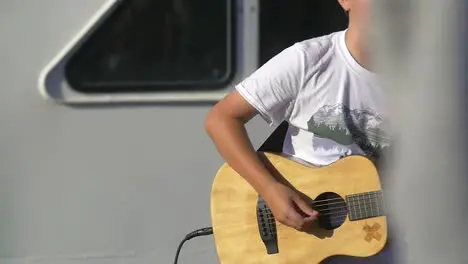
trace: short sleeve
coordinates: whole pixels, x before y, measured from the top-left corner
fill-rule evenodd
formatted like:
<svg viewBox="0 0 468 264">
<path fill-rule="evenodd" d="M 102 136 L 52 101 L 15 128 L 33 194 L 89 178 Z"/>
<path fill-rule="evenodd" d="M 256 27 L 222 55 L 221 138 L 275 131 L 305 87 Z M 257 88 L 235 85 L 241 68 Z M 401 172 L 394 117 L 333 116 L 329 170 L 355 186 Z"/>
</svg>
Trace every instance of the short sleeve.
<svg viewBox="0 0 468 264">
<path fill-rule="evenodd" d="M 305 68 L 305 57 L 304 52 L 297 43 L 276 55 L 235 87 L 238 92 L 256 109 L 267 123 L 271 126 L 279 125 L 283 121 L 288 118 L 289 113 L 297 95 L 303 85 L 303 81 Z"/>
</svg>

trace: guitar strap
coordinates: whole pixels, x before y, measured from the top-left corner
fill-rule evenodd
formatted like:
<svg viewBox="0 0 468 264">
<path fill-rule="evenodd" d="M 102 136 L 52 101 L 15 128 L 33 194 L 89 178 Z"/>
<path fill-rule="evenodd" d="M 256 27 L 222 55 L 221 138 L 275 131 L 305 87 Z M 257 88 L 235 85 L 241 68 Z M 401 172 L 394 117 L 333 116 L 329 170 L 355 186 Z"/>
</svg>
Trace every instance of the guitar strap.
<svg viewBox="0 0 468 264">
<path fill-rule="evenodd" d="M 288 128 L 289 125 L 287 121 L 283 121 L 270 135 L 259 148 L 257 151 L 264 152 L 266 152 L 281 153 L 282 151 L 284 141 Z"/>
</svg>

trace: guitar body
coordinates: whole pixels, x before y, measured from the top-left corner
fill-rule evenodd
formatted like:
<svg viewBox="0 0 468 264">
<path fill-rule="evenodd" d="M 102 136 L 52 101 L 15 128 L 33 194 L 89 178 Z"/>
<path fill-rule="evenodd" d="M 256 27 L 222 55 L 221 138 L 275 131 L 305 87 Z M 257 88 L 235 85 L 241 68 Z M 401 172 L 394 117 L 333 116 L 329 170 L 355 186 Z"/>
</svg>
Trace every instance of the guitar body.
<svg viewBox="0 0 468 264">
<path fill-rule="evenodd" d="M 211 195 L 211 215 L 216 247 L 219 259 L 222 264 L 274 263 L 311 263 L 319 263 L 332 256 L 343 255 L 357 257 L 367 257 L 377 254 L 385 246 L 387 238 L 387 225 L 386 218 L 380 211 L 380 203 L 375 203 L 369 207 L 364 206 L 380 200 L 375 194 L 381 191 L 380 181 L 376 168 L 367 158 L 360 156 L 350 156 L 324 167 L 313 167 L 304 165 L 280 154 L 266 153 L 259 153 L 274 173 L 273 174 L 284 178 L 295 188 L 312 199 L 319 208 L 326 208 L 322 211 L 318 210 L 322 215 L 317 227 L 311 232 L 301 232 L 283 225 L 274 219 L 266 204 L 262 202 L 255 190 L 226 163 L 220 168 L 213 183 Z"/>
</svg>

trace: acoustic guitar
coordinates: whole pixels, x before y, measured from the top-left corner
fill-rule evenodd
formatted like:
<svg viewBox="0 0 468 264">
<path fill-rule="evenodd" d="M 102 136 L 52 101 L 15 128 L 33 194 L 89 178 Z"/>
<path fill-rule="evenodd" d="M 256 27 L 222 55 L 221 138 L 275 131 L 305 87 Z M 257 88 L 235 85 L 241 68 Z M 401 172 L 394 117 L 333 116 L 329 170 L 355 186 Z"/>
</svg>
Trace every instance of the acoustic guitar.
<svg viewBox="0 0 468 264">
<path fill-rule="evenodd" d="M 292 159 L 284 155 L 267 152 L 259 152 L 266 165 L 275 177 L 297 190 L 310 200 L 310 204 L 320 215 L 313 228 L 302 232 L 281 224 L 275 219 L 266 203 L 249 184 L 228 165 L 224 164 L 216 174 L 211 190 L 211 217 L 216 248 L 219 259 L 222 264 L 274 263 L 311 263 L 319 263 L 330 257 L 340 255 L 359 257 L 373 256 L 382 250 L 387 240 L 387 221 L 383 208 L 383 197 L 379 175 L 373 163 L 364 156 L 349 156 L 327 166 L 313 167 L 301 161 Z"/>
</svg>

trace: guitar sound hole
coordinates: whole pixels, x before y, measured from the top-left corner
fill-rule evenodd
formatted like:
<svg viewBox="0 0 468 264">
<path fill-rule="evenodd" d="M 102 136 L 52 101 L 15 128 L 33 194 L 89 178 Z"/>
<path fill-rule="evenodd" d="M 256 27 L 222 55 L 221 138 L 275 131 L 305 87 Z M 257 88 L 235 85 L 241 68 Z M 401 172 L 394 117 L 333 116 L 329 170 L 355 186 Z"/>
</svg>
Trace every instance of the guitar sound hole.
<svg viewBox="0 0 468 264">
<path fill-rule="evenodd" d="M 347 217 L 348 212 L 347 205 L 344 199 L 337 194 L 330 192 L 320 194 L 314 201 L 313 207 L 319 214 L 318 222 L 321 227 L 328 230 L 332 230 L 338 228 L 343 224 Z"/>
</svg>

